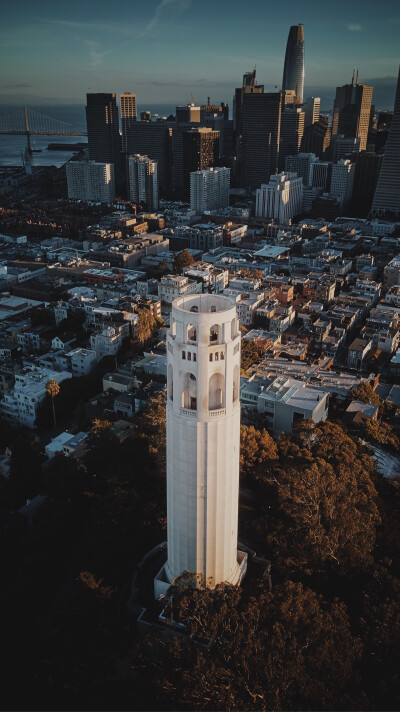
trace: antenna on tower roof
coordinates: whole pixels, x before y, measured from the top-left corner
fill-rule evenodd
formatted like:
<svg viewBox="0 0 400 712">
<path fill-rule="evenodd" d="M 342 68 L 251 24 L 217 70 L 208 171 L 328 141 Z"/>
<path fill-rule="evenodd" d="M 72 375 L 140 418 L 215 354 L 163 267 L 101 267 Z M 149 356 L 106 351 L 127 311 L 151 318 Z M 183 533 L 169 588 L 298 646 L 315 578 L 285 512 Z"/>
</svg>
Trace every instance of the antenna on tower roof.
<svg viewBox="0 0 400 712">
<path fill-rule="evenodd" d="M 353 67 L 352 81 L 352 85 L 354 85 L 355 70 Z"/>
</svg>

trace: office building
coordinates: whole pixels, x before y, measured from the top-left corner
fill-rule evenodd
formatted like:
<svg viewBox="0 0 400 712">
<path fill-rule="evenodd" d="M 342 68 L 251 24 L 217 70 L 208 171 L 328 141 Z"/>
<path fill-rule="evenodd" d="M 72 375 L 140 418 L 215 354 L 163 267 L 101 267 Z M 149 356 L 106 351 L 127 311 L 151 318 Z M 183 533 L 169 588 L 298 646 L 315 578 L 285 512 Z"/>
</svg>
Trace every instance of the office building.
<svg viewBox="0 0 400 712">
<path fill-rule="evenodd" d="M 304 129 L 303 135 L 300 148 L 301 152 L 308 153 L 314 153 L 321 160 L 327 160 L 330 156 L 331 130 L 325 117 L 320 117 L 319 121 L 318 121 Z"/>
<path fill-rule="evenodd" d="M 298 25 L 290 27 L 287 43 L 285 58 L 282 88 L 283 93 L 287 90 L 294 90 L 296 93 L 296 104 L 303 104 L 304 72 L 304 33 L 303 24 Z"/>
<path fill-rule="evenodd" d="M 312 169 L 313 163 L 319 163 L 317 156 L 312 153 L 298 153 L 300 154 L 287 156 L 285 160 L 285 172 L 296 172 L 298 176 L 302 178 L 304 186 L 311 186 Z"/>
<path fill-rule="evenodd" d="M 383 157 L 375 153 L 365 151 L 354 155 L 355 168 L 352 203 L 352 213 L 360 217 L 366 217 L 371 209 L 381 167 Z"/>
<path fill-rule="evenodd" d="M 267 180 L 270 175 L 276 172 L 278 164 L 282 101 L 282 92 L 272 93 L 244 94 L 242 110 L 242 130 L 240 164 L 240 178 L 241 186 L 247 189 L 256 189 Z"/>
<path fill-rule="evenodd" d="M 211 167 L 204 170 L 190 173 L 190 207 L 196 214 L 200 215 L 206 211 L 222 208 L 226 208 L 229 204 L 230 169 L 223 167 L 215 168 Z"/>
<path fill-rule="evenodd" d="M 373 88 L 369 86 L 358 83 L 358 70 L 356 79 L 354 84 L 354 71 L 351 84 L 346 84 L 341 87 L 337 87 L 333 110 L 332 123 L 332 137 L 336 134 L 342 134 L 346 137 L 356 137 L 360 138 L 360 151 L 366 151 L 371 109 L 371 104 Z"/>
<path fill-rule="evenodd" d="M 306 128 L 319 121 L 320 115 L 320 98 L 316 97 L 309 97 L 306 101 L 303 106 L 303 110 L 305 114 L 305 118 L 304 127 Z"/>
<path fill-rule="evenodd" d="M 320 161 L 311 163 L 310 178 L 310 183 L 311 187 L 321 188 L 325 191 L 328 187 L 330 183 L 330 180 L 332 163 L 328 162 L 323 162 Z"/>
<path fill-rule="evenodd" d="M 341 159 L 354 153 L 358 153 L 360 150 L 360 137 L 346 137 L 341 134 L 337 134 L 332 136 L 331 145 L 331 158 L 334 163 Z"/>
<path fill-rule="evenodd" d="M 129 172 L 129 196 L 130 200 L 136 203 L 145 204 L 147 208 L 150 212 L 158 209 L 158 187 L 157 162 L 146 156 L 137 155 L 129 156 L 128 162 Z"/>
<path fill-rule="evenodd" d="M 280 224 L 288 224 L 293 217 L 301 213 L 302 209 L 303 193 L 303 180 L 294 173 L 285 173 L 283 172 L 276 175 L 271 175 L 270 180 L 268 184 L 264 184 L 256 191 L 256 217 L 274 218 Z"/>
<path fill-rule="evenodd" d="M 112 204 L 115 198 L 114 164 L 108 163 L 103 163 L 87 160 L 81 161 L 70 161 L 66 163 L 66 169 L 68 196 L 71 199 L 108 204 Z"/>
<path fill-rule="evenodd" d="M 239 584 L 246 568 L 246 555 L 237 551 L 240 429 L 240 332 L 235 306 L 230 299 L 220 295 L 203 295 L 178 298 L 173 302 L 171 316 L 171 327 L 167 337 L 168 374 L 167 379 L 167 520 L 168 560 L 154 580 L 155 595 L 157 599 L 182 572 L 190 572 L 193 584 L 212 588 L 221 583 Z"/>
<path fill-rule="evenodd" d="M 127 152 L 128 131 L 133 122 L 136 121 L 137 116 L 136 95 L 129 92 L 120 95 L 121 125 L 122 123 L 122 151 Z"/>
<path fill-rule="evenodd" d="M 189 104 L 184 106 L 176 106 L 176 120 L 177 124 L 184 123 L 200 123 L 200 115 L 201 111 L 200 106 L 196 106 L 193 104 Z"/>
<path fill-rule="evenodd" d="M 258 85 L 256 77 L 256 68 L 252 72 L 244 73 L 243 78 L 242 87 L 235 89 L 235 94 L 233 98 L 233 115 L 235 139 L 236 151 L 236 155 L 240 156 L 240 140 L 242 133 L 242 116 L 243 98 L 245 94 L 258 94 L 263 93 L 264 89 L 263 85 Z"/>
<path fill-rule="evenodd" d="M 119 126 L 118 111 L 115 93 L 87 93 L 86 116 L 88 139 L 89 160 L 101 163 L 112 163 L 114 166 L 115 181 L 118 188 L 121 185 L 123 178 L 121 149 L 122 147 Z"/>
<path fill-rule="evenodd" d="M 330 195 L 337 199 L 341 208 L 347 207 L 351 199 L 355 172 L 355 164 L 347 159 L 342 159 L 332 165 L 330 187 Z"/>
<path fill-rule="evenodd" d="M 190 195 L 190 173 L 197 171 L 202 171 L 209 167 L 217 166 L 219 155 L 219 132 L 207 127 L 202 127 L 183 131 L 182 138 L 183 162 L 183 194 L 185 199 L 189 201 Z M 175 163 L 176 153 L 174 153 L 174 171 L 175 169 Z"/>
<path fill-rule="evenodd" d="M 157 162 L 157 167 L 159 194 L 163 196 L 169 196 L 171 189 L 172 163 L 172 128 L 169 124 L 164 122 L 136 121 L 128 128 L 128 139 L 127 143 L 128 153 L 131 155 L 137 154 L 147 156 L 151 159 Z"/>
<path fill-rule="evenodd" d="M 279 160 L 278 165 L 282 171 L 285 167 L 285 160 L 287 156 L 296 155 L 299 151 L 304 131 L 304 111 L 294 106 L 292 107 L 286 107 L 281 116 L 280 138 L 279 147 Z"/>
<path fill-rule="evenodd" d="M 394 111 L 380 171 L 373 202 L 372 211 L 373 216 L 386 217 L 384 216 L 400 218 L 400 68 L 396 93 Z"/>
</svg>

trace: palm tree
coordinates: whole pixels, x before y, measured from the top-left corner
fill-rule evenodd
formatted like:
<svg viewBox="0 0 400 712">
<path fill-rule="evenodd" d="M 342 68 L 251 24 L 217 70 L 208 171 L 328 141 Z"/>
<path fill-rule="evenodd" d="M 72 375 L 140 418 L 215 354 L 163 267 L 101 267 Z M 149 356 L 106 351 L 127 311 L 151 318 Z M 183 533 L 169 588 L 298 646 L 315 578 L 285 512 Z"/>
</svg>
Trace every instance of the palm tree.
<svg viewBox="0 0 400 712">
<path fill-rule="evenodd" d="M 56 420 L 55 413 L 54 398 L 59 394 L 60 390 L 59 384 L 54 379 L 50 379 L 46 384 L 46 392 L 49 396 L 51 399 L 53 413 L 54 425 L 56 428 Z"/>
</svg>

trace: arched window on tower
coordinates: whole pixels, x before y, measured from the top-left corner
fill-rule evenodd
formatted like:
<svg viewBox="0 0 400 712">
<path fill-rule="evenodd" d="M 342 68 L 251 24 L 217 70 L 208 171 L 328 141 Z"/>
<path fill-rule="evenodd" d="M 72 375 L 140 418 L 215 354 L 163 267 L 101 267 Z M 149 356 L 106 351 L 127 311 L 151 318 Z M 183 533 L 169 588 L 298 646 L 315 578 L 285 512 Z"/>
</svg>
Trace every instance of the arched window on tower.
<svg viewBox="0 0 400 712">
<path fill-rule="evenodd" d="M 225 379 L 223 374 L 218 373 L 214 373 L 209 380 L 209 410 L 213 410 L 220 409 L 225 407 L 224 399 L 225 389 Z"/>
<path fill-rule="evenodd" d="M 196 343 L 197 339 L 197 331 L 195 326 L 191 324 L 187 324 L 187 341 L 190 343 Z"/>
<path fill-rule="evenodd" d="M 191 373 L 186 372 L 183 378 L 182 403 L 182 407 L 186 409 L 197 410 L 197 384 L 196 377 Z"/>
<path fill-rule="evenodd" d="M 216 344 L 221 343 L 221 326 L 218 324 L 214 324 L 210 329 L 210 334 L 209 341 L 210 339 L 210 344 Z"/>
</svg>

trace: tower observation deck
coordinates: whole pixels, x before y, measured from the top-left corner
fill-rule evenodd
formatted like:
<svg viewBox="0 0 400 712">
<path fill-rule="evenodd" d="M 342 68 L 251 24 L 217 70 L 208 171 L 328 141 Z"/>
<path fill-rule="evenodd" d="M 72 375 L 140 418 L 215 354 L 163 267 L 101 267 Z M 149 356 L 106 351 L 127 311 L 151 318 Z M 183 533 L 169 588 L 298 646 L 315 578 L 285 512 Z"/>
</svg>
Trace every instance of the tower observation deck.
<svg viewBox="0 0 400 712">
<path fill-rule="evenodd" d="M 167 405 L 167 483 L 168 561 L 155 579 L 155 597 L 166 590 L 173 580 L 185 572 L 193 573 L 193 583 L 203 583 L 212 588 L 221 582 L 239 583 L 245 572 L 247 555 L 237 550 L 239 477 L 240 421 L 240 347 L 241 339 L 235 305 L 226 297 L 219 295 L 193 295 L 176 299 L 172 306 L 170 330 L 167 339 L 168 388 Z"/>
</svg>

